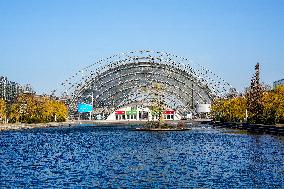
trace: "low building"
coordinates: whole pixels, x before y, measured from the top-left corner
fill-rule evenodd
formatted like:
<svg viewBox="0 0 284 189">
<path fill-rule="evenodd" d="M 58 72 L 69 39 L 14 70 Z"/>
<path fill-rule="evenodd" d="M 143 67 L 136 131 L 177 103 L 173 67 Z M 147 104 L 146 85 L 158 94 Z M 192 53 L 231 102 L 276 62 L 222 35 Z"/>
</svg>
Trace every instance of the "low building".
<svg viewBox="0 0 284 189">
<path fill-rule="evenodd" d="M 147 107 L 143 108 L 129 107 L 125 107 L 116 110 L 108 116 L 107 120 L 115 120 L 128 121 L 147 120 L 158 120 L 158 115 L 152 115 L 151 110 Z M 162 116 L 164 120 L 179 120 L 182 118 L 181 117 L 175 110 L 168 108 L 163 111 Z"/>
</svg>

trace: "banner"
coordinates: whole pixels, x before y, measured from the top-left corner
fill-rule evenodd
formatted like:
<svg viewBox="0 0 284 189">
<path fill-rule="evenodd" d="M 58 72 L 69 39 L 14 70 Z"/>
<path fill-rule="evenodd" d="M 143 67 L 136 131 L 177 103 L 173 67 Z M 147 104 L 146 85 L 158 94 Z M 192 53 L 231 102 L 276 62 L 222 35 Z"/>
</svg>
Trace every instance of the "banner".
<svg viewBox="0 0 284 189">
<path fill-rule="evenodd" d="M 137 111 L 132 110 L 130 111 L 126 111 L 126 114 L 129 115 L 137 115 Z"/>
<path fill-rule="evenodd" d="M 88 112 L 92 112 L 93 108 L 92 105 L 88 104 L 79 104 L 78 107 L 78 112 L 81 113 Z"/>
</svg>

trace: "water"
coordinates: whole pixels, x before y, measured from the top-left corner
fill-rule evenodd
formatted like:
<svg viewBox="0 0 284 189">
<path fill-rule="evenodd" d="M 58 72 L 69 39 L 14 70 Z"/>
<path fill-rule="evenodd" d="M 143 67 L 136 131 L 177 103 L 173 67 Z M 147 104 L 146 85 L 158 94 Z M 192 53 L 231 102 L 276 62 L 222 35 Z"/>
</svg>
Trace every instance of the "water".
<svg viewBox="0 0 284 189">
<path fill-rule="evenodd" d="M 0 188 L 14 187 L 27 188 L 64 188 L 85 187 L 108 188 L 217 188 L 283 188 L 284 168 L 283 164 L 284 158 L 284 140 L 275 136 L 267 135 L 253 135 L 237 133 L 231 130 L 204 128 L 196 128 L 190 131 L 174 132 L 154 132 L 132 131 L 130 126 L 106 127 L 84 126 L 67 128 L 48 128 L 18 131 L 10 131 L 0 132 Z"/>
</svg>

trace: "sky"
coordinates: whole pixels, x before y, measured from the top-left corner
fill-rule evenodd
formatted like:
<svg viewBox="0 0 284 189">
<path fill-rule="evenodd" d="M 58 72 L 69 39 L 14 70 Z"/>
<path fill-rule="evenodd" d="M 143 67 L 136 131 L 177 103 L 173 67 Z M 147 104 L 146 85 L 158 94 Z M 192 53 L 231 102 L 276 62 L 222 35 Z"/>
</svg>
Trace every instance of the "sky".
<svg viewBox="0 0 284 189">
<path fill-rule="evenodd" d="M 227 81 L 240 92 L 250 84 L 250 80 L 254 73 L 254 65 L 259 61 L 261 72 L 261 81 L 272 86 L 273 81 L 284 78 L 284 0 L 278 0 L 131 0 L 21 0 L 0 0 L 0 75 L 5 76 L 10 80 L 23 84 L 30 83 L 38 94 L 50 93 L 53 89 L 57 89 L 64 80 L 78 71 L 100 59 L 116 54 L 133 50 L 147 49 L 167 52 L 187 58 L 209 69 Z"/>
</svg>

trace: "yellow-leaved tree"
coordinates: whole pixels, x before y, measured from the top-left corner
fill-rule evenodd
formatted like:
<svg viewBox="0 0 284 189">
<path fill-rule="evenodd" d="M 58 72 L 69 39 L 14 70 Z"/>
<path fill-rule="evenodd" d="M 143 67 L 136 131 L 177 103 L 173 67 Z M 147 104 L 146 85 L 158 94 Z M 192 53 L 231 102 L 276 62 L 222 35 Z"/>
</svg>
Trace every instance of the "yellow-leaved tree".
<svg viewBox="0 0 284 189">
<path fill-rule="evenodd" d="M 33 94 L 20 94 L 16 99 L 14 103 L 12 104 L 9 117 L 12 122 L 32 123 L 35 123 L 40 122 L 40 103 L 35 97 Z"/>
<path fill-rule="evenodd" d="M 270 91 L 266 91 L 262 93 L 261 98 L 261 102 L 263 106 L 262 112 L 259 116 L 261 123 L 266 124 L 284 123 L 284 86 L 280 86 L 275 89 Z M 247 105 L 246 99 L 243 97 L 236 97 L 229 99 L 215 99 L 212 104 L 211 109 L 211 114 L 215 120 L 227 122 L 233 121 L 237 121 L 239 122 L 245 120 Z"/>
<path fill-rule="evenodd" d="M 211 114 L 215 119 L 215 120 L 228 122 L 229 121 L 235 121 L 240 122 L 244 120 L 246 116 L 246 101 L 244 97 L 233 97 L 235 98 L 227 99 L 220 99 L 222 98 L 216 99 L 214 100 L 211 106 Z"/>
<path fill-rule="evenodd" d="M 263 122 L 269 124 L 279 123 L 283 123 L 284 121 L 284 87 L 283 85 L 277 87 L 273 90 L 265 93 L 262 100 L 264 105 L 264 111 L 263 118 Z"/>
<path fill-rule="evenodd" d="M 11 122 L 34 123 L 51 122 L 55 121 L 59 122 L 66 121 L 66 120 L 68 116 L 68 111 L 67 107 L 64 103 L 50 98 L 46 96 L 36 96 L 33 94 L 22 94 L 17 97 L 17 98 L 13 104 L 11 105 L 9 117 L 11 121 Z"/>
<path fill-rule="evenodd" d="M 66 106 L 63 102 L 53 100 L 53 104 L 54 114 L 55 121 L 60 122 L 66 121 L 66 120 L 68 116 L 68 110 Z"/>
<path fill-rule="evenodd" d="M 263 109 L 263 113 L 261 119 L 262 123 L 268 124 L 272 124 L 276 123 L 276 110 L 275 106 L 277 106 L 277 104 L 274 92 L 265 92 L 262 97 Z"/>
<path fill-rule="evenodd" d="M 276 108 L 276 122 L 279 123 L 284 123 L 284 85 L 278 87 L 274 90 L 276 102 L 277 105 Z"/>
<path fill-rule="evenodd" d="M 6 117 L 6 104 L 4 100 L 4 99 L 1 98 L 0 101 L 0 124 L 2 122 L 3 123 L 5 121 Z"/>
</svg>

